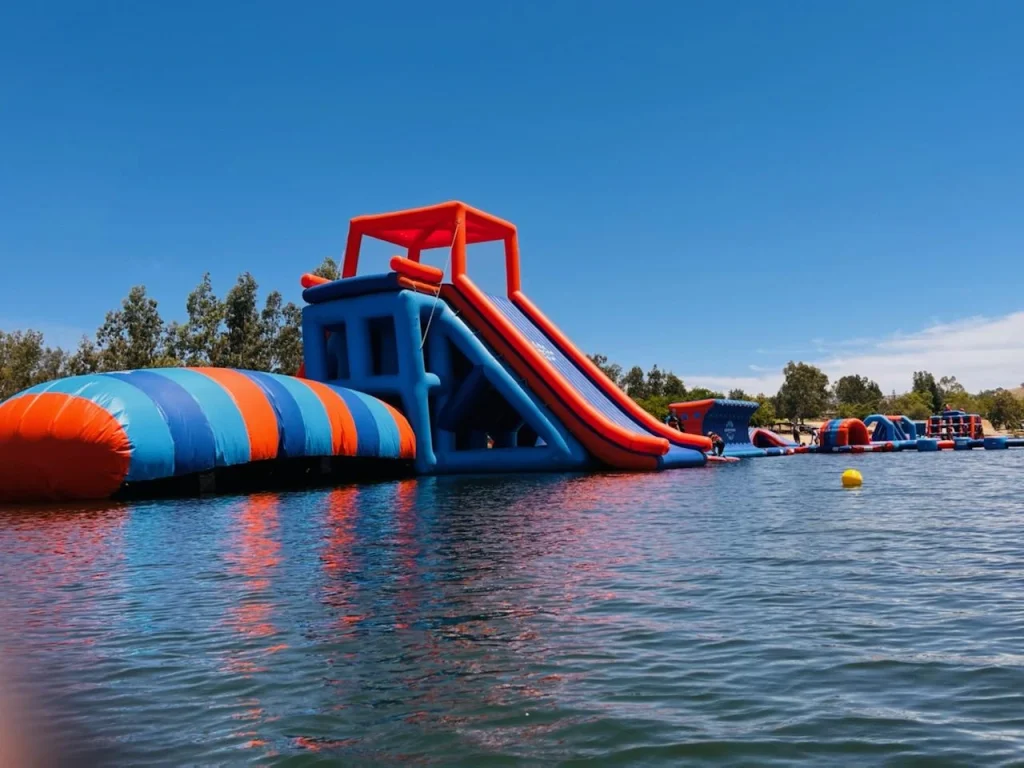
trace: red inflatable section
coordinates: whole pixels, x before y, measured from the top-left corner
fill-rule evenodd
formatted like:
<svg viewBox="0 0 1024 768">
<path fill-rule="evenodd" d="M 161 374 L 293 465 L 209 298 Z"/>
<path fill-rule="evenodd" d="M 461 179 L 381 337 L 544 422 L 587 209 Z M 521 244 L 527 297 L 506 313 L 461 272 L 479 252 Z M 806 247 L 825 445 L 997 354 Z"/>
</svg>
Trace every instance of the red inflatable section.
<svg viewBox="0 0 1024 768">
<path fill-rule="evenodd" d="M 39 500 L 40 496 L 55 499 L 100 499 L 109 497 L 119 488 L 129 470 L 131 447 L 127 435 L 116 419 L 102 407 L 85 398 L 59 393 L 43 393 L 14 398 L 0 406 L 0 487 L 3 501 Z"/>
<path fill-rule="evenodd" d="M 848 418 L 846 419 L 834 419 L 823 425 L 819 432 L 819 436 L 821 447 L 827 449 L 848 446 L 868 446 L 872 444 L 867 426 L 860 419 Z"/>
</svg>

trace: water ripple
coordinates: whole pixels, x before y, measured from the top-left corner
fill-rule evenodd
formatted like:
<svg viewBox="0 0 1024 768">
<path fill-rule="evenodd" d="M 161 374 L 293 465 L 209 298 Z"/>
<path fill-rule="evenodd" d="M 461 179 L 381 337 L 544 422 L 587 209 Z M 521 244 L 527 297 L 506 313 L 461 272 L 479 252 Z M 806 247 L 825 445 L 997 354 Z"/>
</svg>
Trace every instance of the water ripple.
<svg viewBox="0 0 1024 768">
<path fill-rule="evenodd" d="M 650 476 L 590 475 L 436 478 L 311 492 L 125 505 L 0 511 L 0 623 L 5 701 L 22 719 L 3 726 L 34 750 L 43 745 L 80 764 L 289 764 L 319 758 L 359 764 L 469 765 L 598 762 L 610 765 L 746 764 L 1014 764 L 1024 752 L 1024 510 L 1018 490 L 1024 452 L 967 454 L 797 457 Z M 839 490 L 838 475 L 849 464 L 863 470 L 867 484 L 854 492 Z"/>
</svg>

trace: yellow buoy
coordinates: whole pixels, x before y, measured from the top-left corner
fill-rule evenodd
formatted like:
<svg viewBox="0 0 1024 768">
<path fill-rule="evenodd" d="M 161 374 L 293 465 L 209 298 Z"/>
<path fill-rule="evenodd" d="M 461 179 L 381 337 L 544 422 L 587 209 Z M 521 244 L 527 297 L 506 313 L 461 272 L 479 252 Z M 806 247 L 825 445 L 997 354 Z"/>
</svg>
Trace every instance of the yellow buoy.
<svg viewBox="0 0 1024 768">
<path fill-rule="evenodd" d="M 846 469 L 841 478 L 843 487 L 848 488 L 854 488 L 862 486 L 863 479 L 861 473 L 854 469 Z"/>
</svg>

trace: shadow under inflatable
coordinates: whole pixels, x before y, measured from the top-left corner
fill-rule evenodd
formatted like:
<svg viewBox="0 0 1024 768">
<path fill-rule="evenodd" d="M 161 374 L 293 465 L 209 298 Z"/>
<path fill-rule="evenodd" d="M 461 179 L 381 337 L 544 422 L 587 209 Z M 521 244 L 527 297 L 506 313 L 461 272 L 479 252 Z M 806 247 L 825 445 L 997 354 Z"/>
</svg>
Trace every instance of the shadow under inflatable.
<svg viewBox="0 0 1024 768">
<path fill-rule="evenodd" d="M 290 459 L 277 459 L 219 468 L 208 472 L 137 482 L 125 482 L 113 496 L 113 500 L 128 500 L 194 497 L 212 495 L 248 494 L 257 492 L 299 490 L 362 483 L 382 482 L 413 477 L 415 473 L 413 461 L 380 461 L 380 459 L 338 456 L 334 457 L 301 457 Z"/>
</svg>

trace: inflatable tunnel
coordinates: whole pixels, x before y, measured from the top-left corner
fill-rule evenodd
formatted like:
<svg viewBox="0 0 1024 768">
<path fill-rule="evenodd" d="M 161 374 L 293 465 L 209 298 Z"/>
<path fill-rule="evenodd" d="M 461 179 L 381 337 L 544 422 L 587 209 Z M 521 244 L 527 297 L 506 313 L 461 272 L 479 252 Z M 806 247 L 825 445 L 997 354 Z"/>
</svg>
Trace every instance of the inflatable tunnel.
<svg viewBox="0 0 1024 768">
<path fill-rule="evenodd" d="M 819 431 L 819 450 L 826 451 L 857 446 L 865 446 L 870 445 L 871 441 L 867 426 L 861 420 L 850 418 L 846 419 L 834 419 L 823 424 Z"/>
</svg>

